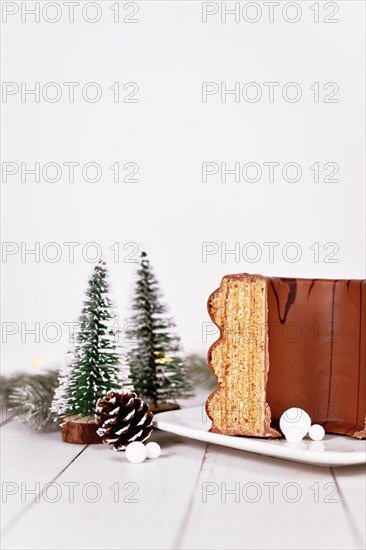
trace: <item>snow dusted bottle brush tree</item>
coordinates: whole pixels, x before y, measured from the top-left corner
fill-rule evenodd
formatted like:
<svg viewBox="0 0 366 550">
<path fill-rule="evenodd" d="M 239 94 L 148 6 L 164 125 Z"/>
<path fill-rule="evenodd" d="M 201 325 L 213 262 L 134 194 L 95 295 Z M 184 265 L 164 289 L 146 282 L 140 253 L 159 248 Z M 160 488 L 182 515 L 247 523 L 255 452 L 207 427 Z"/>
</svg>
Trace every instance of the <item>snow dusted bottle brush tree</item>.
<svg viewBox="0 0 366 550">
<path fill-rule="evenodd" d="M 76 333 L 74 337 L 74 348 L 70 353 L 65 369 L 61 372 L 59 383 L 51 408 L 62 421 L 62 432 L 63 440 L 72 443 L 101 443 L 100 439 L 96 432 L 96 426 L 94 415 L 97 400 L 112 389 L 119 389 L 125 381 L 122 374 L 120 356 L 118 352 L 118 338 L 113 330 L 116 320 L 111 302 L 107 270 L 104 262 L 100 261 L 95 267 L 88 283 L 85 298 Z"/>
<path fill-rule="evenodd" d="M 156 412 L 178 408 L 177 399 L 190 396 L 193 392 L 187 377 L 185 364 L 179 355 L 180 345 L 180 338 L 174 333 L 175 326 L 172 320 L 167 317 L 166 307 L 162 302 L 158 283 L 153 273 L 146 253 L 142 251 L 139 263 L 132 306 L 133 312 L 130 325 L 133 329 L 130 333 L 131 347 L 127 355 L 127 360 L 130 370 L 132 383 L 137 394 L 144 400 L 148 402 L 152 411 Z"/>
</svg>

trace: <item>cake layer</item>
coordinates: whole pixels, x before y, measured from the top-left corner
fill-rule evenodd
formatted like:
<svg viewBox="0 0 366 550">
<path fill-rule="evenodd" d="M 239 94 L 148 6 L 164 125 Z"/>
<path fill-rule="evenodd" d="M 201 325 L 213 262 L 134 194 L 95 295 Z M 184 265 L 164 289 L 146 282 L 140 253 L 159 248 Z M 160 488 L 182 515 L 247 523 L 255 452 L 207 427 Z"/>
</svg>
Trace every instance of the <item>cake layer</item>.
<svg viewBox="0 0 366 550">
<path fill-rule="evenodd" d="M 268 367 L 267 304 L 267 283 L 264 277 L 258 276 L 225 276 L 219 289 L 210 296 L 208 306 L 210 316 L 220 329 L 221 337 L 209 350 L 209 362 L 218 379 L 219 387 L 209 398 L 206 406 L 208 415 L 213 420 L 212 431 L 233 435 L 270 436 L 279 436 L 278 432 L 270 428 L 270 411 L 266 401 L 266 391 Z"/>
<path fill-rule="evenodd" d="M 210 296 L 208 308 L 212 319 L 220 329 L 221 337 L 209 350 L 209 364 L 218 378 L 218 389 L 208 398 L 206 409 L 213 422 L 212 429 L 226 434 L 239 435 L 278 436 L 278 422 L 281 415 L 288 408 L 297 406 L 309 413 L 313 423 L 322 424 L 327 432 L 343 434 L 365 439 L 366 393 L 366 280 L 329 280 L 264 277 L 259 275 L 238 274 L 225 276 L 219 289 Z"/>
</svg>

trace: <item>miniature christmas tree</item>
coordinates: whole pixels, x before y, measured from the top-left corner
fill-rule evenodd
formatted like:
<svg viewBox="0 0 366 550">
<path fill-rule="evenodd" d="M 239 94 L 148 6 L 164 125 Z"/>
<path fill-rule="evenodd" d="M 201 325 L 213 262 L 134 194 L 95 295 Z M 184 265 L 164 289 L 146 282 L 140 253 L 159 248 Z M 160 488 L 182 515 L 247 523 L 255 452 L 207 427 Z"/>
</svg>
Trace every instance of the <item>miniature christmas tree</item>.
<svg viewBox="0 0 366 550">
<path fill-rule="evenodd" d="M 138 278 L 135 286 L 135 293 L 132 305 L 134 312 L 130 322 L 133 327 L 134 341 L 127 356 L 127 361 L 129 365 L 134 389 L 139 396 L 148 402 L 154 411 L 179 407 L 175 404 L 176 399 L 191 395 L 191 388 L 186 376 L 186 369 L 184 363 L 177 354 L 180 348 L 180 340 L 173 332 L 174 324 L 166 315 L 166 306 L 162 303 L 158 284 L 152 271 L 146 253 L 142 251 L 137 274 Z"/>
<path fill-rule="evenodd" d="M 80 317 L 73 351 L 70 353 L 71 357 L 60 377 L 60 384 L 56 392 L 52 407 L 59 417 L 71 417 L 71 420 L 78 423 L 90 423 L 94 421 L 94 413 L 97 400 L 112 389 L 117 389 L 121 387 L 121 381 L 120 358 L 117 347 L 118 343 L 111 326 L 115 318 L 109 294 L 109 284 L 105 262 L 101 261 L 95 267 L 87 286 L 86 296 Z"/>
</svg>

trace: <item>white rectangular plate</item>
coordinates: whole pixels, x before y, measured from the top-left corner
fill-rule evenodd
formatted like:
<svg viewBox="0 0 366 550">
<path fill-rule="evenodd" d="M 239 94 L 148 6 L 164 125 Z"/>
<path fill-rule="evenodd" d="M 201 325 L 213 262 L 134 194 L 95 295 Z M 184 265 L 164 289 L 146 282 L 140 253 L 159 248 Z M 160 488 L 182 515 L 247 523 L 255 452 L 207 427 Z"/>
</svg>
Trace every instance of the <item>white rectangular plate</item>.
<svg viewBox="0 0 366 550">
<path fill-rule="evenodd" d="M 156 428 L 182 436 L 243 451 L 251 452 L 283 459 L 322 466 L 342 466 L 366 463 L 366 441 L 352 438 L 347 436 L 327 434 L 322 441 L 312 441 L 307 437 L 299 443 L 289 443 L 284 439 L 266 439 L 250 437 L 228 436 L 209 432 L 211 421 L 207 416 L 203 407 L 197 407 L 165 412 L 155 415 L 154 424 Z"/>
</svg>

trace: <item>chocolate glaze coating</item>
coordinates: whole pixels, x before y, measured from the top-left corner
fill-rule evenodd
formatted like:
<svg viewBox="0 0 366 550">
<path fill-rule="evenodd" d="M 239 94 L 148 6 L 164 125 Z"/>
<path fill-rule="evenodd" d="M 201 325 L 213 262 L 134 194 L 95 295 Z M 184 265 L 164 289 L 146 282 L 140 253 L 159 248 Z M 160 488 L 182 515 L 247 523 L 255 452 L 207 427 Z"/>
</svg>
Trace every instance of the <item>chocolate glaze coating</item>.
<svg viewBox="0 0 366 550">
<path fill-rule="evenodd" d="M 324 426 L 326 432 L 344 434 L 359 438 L 366 438 L 366 280 L 341 280 L 299 279 L 267 277 L 268 299 L 269 369 L 267 389 L 267 401 L 271 409 L 273 427 L 277 427 L 280 416 L 288 408 L 294 406 L 300 407 L 310 414 L 313 423 L 318 423 Z"/>
</svg>

